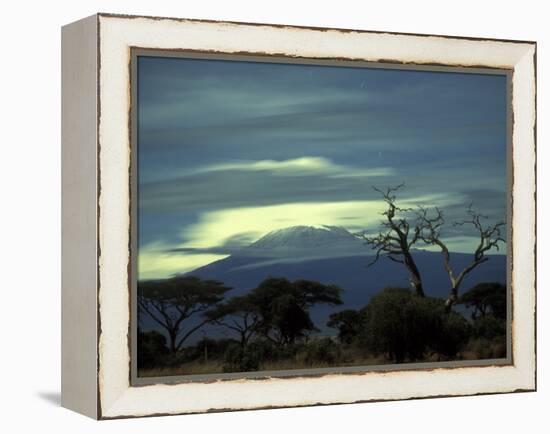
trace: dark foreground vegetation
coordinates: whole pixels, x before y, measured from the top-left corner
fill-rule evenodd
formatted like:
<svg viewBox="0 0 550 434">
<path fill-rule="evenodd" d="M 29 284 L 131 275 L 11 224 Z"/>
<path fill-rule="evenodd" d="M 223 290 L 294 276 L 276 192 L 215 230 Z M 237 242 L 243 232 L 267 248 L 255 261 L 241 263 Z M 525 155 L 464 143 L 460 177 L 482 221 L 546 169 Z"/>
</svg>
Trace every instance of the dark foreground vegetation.
<svg viewBox="0 0 550 434">
<path fill-rule="evenodd" d="M 506 356 L 506 287 L 498 283 L 481 283 L 466 292 L 456 303 L 457 310 L 447 308 L 443 299 L 420 297 L 411 290 L 403 288 L 386 288 L 373 297 L 365 307 L 357 310 L 341 310 L 332 314 L 327 324 L 335 332 L 332 336 L 320 335 L 309 314 L 309 307 L 319 303 L 334 305 L 341 304 L 339 287 L 304 280 L 292 282 L 282 278 L 269 278 L 245 296 L 233 297 L 224 302 L 212 300 L 186 310 L 201 313 L 191 329 L 201 324 L 215 324 L 228 331 L 231 338 L 215 339 L 204 335 L 196 344 L 176 346 L 178 341 L 167 338 L 169 331 L 163 334 L 156 331 L 138 331 L 138 364 L 140 376 L 160 376 L 328 367 L 415 362 L 502 358 Z M 219 290 L 224 285 L 211 281 L 207 283 L 191 277 L 181 277 L 178 284 L 208 285 Z M 181 316 L 174 315 L 168 323 L 175 324 Z M 167 316 L 172 311 L 165 299 Z M 173 312 L 186 312 L 184 307 Z"/>
</svg>

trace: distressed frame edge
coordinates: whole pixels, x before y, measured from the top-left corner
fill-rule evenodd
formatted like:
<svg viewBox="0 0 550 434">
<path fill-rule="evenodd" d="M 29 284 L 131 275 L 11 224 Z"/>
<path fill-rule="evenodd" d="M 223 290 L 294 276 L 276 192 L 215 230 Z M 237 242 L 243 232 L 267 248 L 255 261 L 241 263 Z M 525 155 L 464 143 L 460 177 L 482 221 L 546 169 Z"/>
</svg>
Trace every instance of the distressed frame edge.
<svg viewBox="0 0 550 434">
<path fill-rule="evenodd" d="M 268 27 L 283 29 L 303 29 L 323 32 L 327 32 L 331 31 L 343 33 L 359 33 L 382 34 L 402 36 L 429 37 L 447 38 L 470 41 L 479 41 L 500 42 L 522 44 L 536 44 L 536 40 L 522 40 L 488 37 L 460 36 L 453 35 L 390 31 L 357 29 L 336 27 L 328 27 L 301 25 L 295 25 L 259 22 L 254 22 L 192 18 L 182 18 L 170 16 L 159 16 L 124 14 L 120 13 L 98 12 L 97 16 L 101 18 L 144 19 L 157 20 L 161 21 L 163 20 L 179 22 L 218 24 L 237 25 L 237 26 Z"/>
<path fill-rule="evenodd" d="M 100 411 L 98 379 L 98 346 L 99 325 L 97 249 L 98 221 L 98 121 L 99 108 L 98 71 L 99 48 L 97 43 L 100 17 L 96 14 L 61 27 L 61 62 L 62 76 L 61 95 L 62 107 L 61 114 L 62 180 L 61 184 L 62 198 L 62 250 L 61 307 L 62 313 L 61 336 L 61 406 L 95 419 L 100 419 Z"/>
<path fill-rule="evenodd" d="M 532 391 L 536 390 L 536 338 L 534 344 L 534 362 L 535 364 L 533 373 L 534 375 L 534 381 L 532 385 L 528 383 L 526 388 L 520 387 L 513 390 L 500 391 L 496 392 L 469 393 L 465 394 L 436 395 L 414 396 L 402 398 L 390 398 L 390 400 L 399 399 L 420 399 L 437 396 L 461 396 L 482 394 L 505 393 L 520 391 Z M 534 94 L 536 100 L 536 43 L 528 43 L 529 44 L 525 49 L 525 54 L 530 56 L 530 52 L 532 47 L 533 49 L 532 55 L 535 65 L 533 77 L 528 78 L 533 78 Z M 105 414 L 102 418 L 106 419 L 128 417 L 146 416 L 150 414 L 113 414 L 110 411 L 104 412 L 112 414 Z M 255 408 L 278 408 L 288 406 L 298 406 L 321 405 L 328 404 L 330 403 L 320 402 L 315 404 L 311 404 L 297 405 L 293 404 L 283 405 L 277 405 L 265 407 L 252 407 Z M 536 104 L 534 107 L 534 118 L 533 131 L 534 139 L 535 165 L 534 170 L 536 170 Z M 223 408 L 209 409 L 204 411 L 218 411 L 241 410 L 252 409 L 250 408 L 236 408 Z M 164 413 L 156 413 L 153 415 L 168 414 L 181 414 L 196 413 L 196 411 L 182 411 L 176 413 L 172 412 Z M 387 399 L 366 399 L 368 400 L 350 401 L 351 402 L 375 402 Z M 284 27 L 291 27 L 294 29 L 308 29 L 303 27 L 289 26 L 281 26 Z M 535 268 L 536 266 L 536 244 L 534 245 L 534 252 Z M 536 322 L 536 297 L 535 299 L 535 311 L 532 313 Z M 536 243 L 536 214 L 535 215 L 535 237 L 534 242 Z M 536 179 L 535 177 L 534 193 L 536 194 Z M 459 38 L 449 37 L 449 39 L 461 39 Z M 346 402 L 334 402 L 334 404 L 344 403 Z M 536 280 L 535 282 L 535 297 L 536 295 Z M 423 36 L 433 36 L 431 35 L 420 35 Z M 496 40 L 499 42 L 504 42 L 501 40 Z M 191 20 L 181 20 L 184 21 L 193 21 Z M 99 388 L 101 389 L 100 384 L 98 384 Z M 217 24 L 221 22 L 213 22 Z M 364 32 L 368 34 L 372 32 Z M 510 42 L 517 42 L 515 41 L 507 41 Z M 536 273 L 534 277 L 536 278 Z"/>
</svg>

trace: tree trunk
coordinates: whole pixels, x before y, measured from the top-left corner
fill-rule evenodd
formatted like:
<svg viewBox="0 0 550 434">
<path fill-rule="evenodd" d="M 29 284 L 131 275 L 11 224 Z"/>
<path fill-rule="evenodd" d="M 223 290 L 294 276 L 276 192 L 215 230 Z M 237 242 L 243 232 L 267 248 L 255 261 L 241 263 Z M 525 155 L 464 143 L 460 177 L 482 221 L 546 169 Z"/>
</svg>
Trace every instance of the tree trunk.
<svg viewBox="0 0 550 434">
<path fill-rule="evenodd" d="M 169 330 L 169 348 L 171 353 L 174 354 L 177 352 L 176 342 L 177 340 L 177 331 L 175 331 L 171 330 L 170 332 Z"/>
<path fill-rule="evenodd" d="M 406 252 L 404 255 L 404 261 L 406 266 L 409 271 L 410 275 L 410 282 L 411 286 L 417 295 L 421 297 L 426 297 L 424 292 L 420 273 L 410 253 Z"/>
<path fill-rule="evenodd" d="M 248 339 L 246 335 L 246 331 L 242 331 L 241 333 L 240 331 L 240 344 L 242 349 L 246 348 L 248 341 Z"/>
<path fill-rule="evenodd" d="M 451 290 L 451 292 L 449 296 L 445 302 L 445 307 L 447 311 L 450 311 L 452 307 L 458 300 L 458 286 L 453 286 Z"/>
</svg>

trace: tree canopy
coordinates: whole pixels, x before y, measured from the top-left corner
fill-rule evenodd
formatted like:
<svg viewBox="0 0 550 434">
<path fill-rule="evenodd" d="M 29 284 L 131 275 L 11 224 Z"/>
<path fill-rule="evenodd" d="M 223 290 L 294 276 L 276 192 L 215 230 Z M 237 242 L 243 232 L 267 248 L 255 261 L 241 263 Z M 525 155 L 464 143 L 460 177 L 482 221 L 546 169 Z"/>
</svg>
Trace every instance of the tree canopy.
<svg viewBox="0 0 550 434">
<path fill-rule="evenodd" d="M 335 305 L 342 304 L 341 295 L 342 290 L 334 285 L 325 285 L 318 282 L 306 280 L 299 280 L 291 282 L 285 278 L 267 278 L 259 286 L 251 291 L 249 295 L 251 302 L 255 305 L 260 316 L 260 319 L 257 330 L 267 338 L 281 344 L 287 344 L 295 342 L 299 338 L 316 329 L 309 315 L 309 309 L 312 305 L 320 303 Z"/>
<path fill-rule="evenodd" d="M 491 314 L 496 318 L 501 319 L 506 319 L 507 304 L 506 301 L 506 286 L 497 282 L 488 282 L 478 284 L 466 292 L 460 297 L 459 302 L 467 307 L 472 308 L 472 318 L 474 319 Z"/>
<path fill-rule="evenodd" d="M 206 315 L 213 322 L 237 333 L 242 347 L 246 346 L 253 335 L 257 332 L 261 317 L 258 307 L 254 303 L 250 295 L 243 296 L 236 296 L 231 298 L 223 303 L 218 305 L 213 309 L 207 312 Z"/>
<path fill-rule="evenodd" d="M 171 352 L 176 352 L 188 338 L 211 319 L 202 317 L 193 322 L 188 319 L 197 317 L 222 300 L 225 293 L 231 289 L 221 282 L 213 280 L 205 280 L 192 276 L 176 276 L 168 279 L 149 281 L 142 281 L 138 283 L 138 308 L 164 329 L 169 337 L 169 347 Z M 184 329 L 184 325 L 189 326 Z M 184 324 L 187 320 L 188 324 Z"/>
<path fill-rule="evenodd" d="M 469 333 L 469 327 L 465 319 L 459 314 L 453 311 L 447 312 L 443 300 L 427 297 L 418 297 L 408 289 L 400 288 L 386 288 L 374 296 L 364 309 L 365 315 L 365 324 L 363 339 L 366 345 L 373 351 L 384 354 L 398 363 L 423 359 L 431 352 L 437 353 L 441 356 L 448 357 L 454 357 L 468 339 Z"/>
</svg>

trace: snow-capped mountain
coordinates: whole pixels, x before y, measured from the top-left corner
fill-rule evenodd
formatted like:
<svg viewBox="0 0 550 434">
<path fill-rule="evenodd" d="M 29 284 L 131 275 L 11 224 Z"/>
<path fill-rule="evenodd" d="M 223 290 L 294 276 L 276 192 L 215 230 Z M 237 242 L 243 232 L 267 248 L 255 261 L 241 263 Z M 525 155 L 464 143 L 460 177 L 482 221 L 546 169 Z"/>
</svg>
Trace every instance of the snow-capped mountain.
<svg viewBox="0 0 550 434">
<path fill-rule="evenodd" d="M 253 243 L 250 247 L 261 248 L 277 248 L 283 246 L 306 247 L 313 247 L 325 246 L 334 243 L 356 241 L 352 234 L 342 227 L 324 225 L 322 226 L 294 226 L 272 231 Z"/>
<path fill-rule="evenodd" d="M 267 258 L 291 259 L 320 258 L 350 256 L 370 254 L 370 249 L 343 227 L 323 225 L 324 226 L 294 226 L 272 231 L 239 252 L 239 256 L 248 256 Z"/>
</svg>

